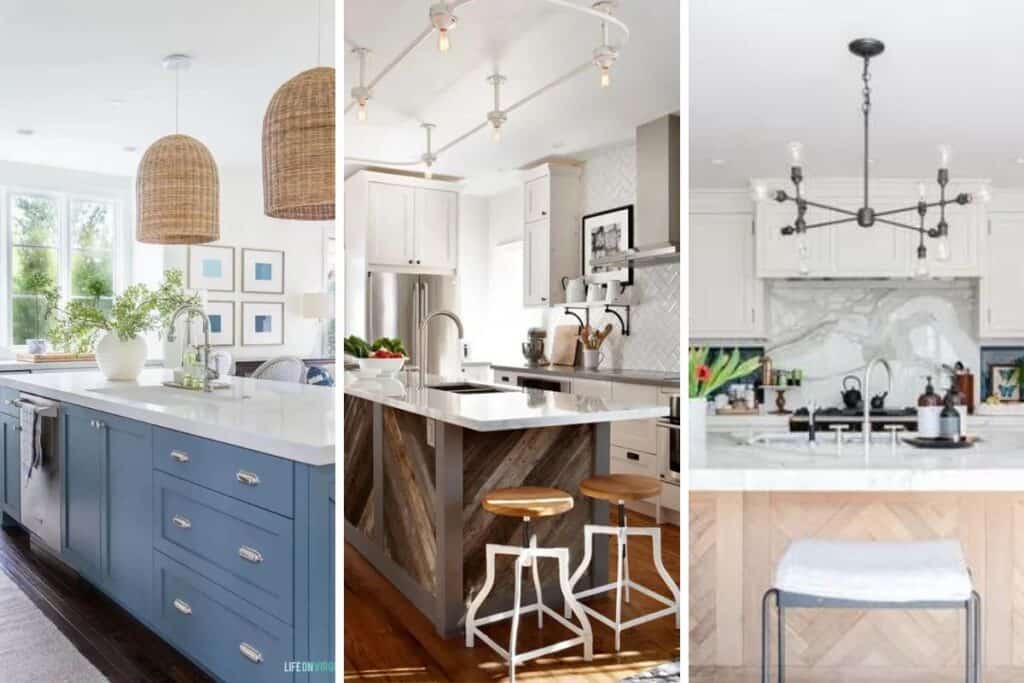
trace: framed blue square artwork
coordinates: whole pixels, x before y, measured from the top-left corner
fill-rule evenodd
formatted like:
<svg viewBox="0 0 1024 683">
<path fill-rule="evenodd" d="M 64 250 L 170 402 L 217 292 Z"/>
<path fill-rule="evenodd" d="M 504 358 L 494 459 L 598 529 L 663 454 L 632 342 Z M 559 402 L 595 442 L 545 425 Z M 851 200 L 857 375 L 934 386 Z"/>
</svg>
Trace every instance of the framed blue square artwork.
<svg viewBox="0 0 1024 683">
<path fill-rule="evenodd" d="M 255 280 L 260 281 L 271 281 L 273 269 L 272 264 L 268 263 L 262 263 L 258 262 L 254 264 L 254 272 Z"/>
<path fill-rule="evenodd" d="M 230 246 L 208 245 L 189 245 L 187 256 L 187 287 L 192 290 L 214 292 L 235 292 L 235 248 Z"/>
<path fill-rule="evenodd" d="M 267 250 L 242 248 L 242 292 L 265 294 L 285 294 L 285 252 L 280 250 Z"/>
<path fill-rule="evenodd" d="M 280 302 L 242 302 L 242 346 L 261 346 L 280 345 L 284 344 L 284 304 Z"/>
<path fill-rule="evenodd" d="M 211 300 L 206 303 L 205 310 L 209 319 L 210 335 L 210 341 L 212 346 L 235 346 L 235 301 Z"/>
</svg>

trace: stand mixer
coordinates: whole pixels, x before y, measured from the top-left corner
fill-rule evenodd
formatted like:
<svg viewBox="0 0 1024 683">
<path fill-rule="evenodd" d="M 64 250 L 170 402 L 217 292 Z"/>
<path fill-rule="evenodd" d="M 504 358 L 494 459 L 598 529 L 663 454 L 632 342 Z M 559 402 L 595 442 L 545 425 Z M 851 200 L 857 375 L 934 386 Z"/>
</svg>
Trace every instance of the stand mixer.
<svg viewBox="0 0 1024 683">
<path fill-rule="evenodd" d="M 544 353 L 544 349 L 547 332 L 545 328 L 539 327 L 532 327 L 528 329 L 528 339 L 521 344 L 522 352 L 528 366 L 534 367 L 548 364 Z"/>
</svg>

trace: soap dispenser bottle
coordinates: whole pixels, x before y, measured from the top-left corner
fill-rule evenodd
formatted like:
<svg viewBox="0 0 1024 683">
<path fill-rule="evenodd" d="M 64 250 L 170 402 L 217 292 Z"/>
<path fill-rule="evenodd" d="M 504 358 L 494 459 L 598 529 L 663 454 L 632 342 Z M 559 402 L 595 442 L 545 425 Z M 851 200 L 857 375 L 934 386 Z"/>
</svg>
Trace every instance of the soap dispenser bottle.
<svg viewBox="0 0 1024 683">
<path fill-rule="evenodd" d="M 917 431 L 921 438 L 938 438 L 940 434 L 939 423 L 943 400 L 935 391 L 929 375 L 924 393 L 919 396 L 918 401 L 917 421 L 918 425 Z"/>
<path fill-rule="evenodd" d="M 959 440 L 961 435 L 961 416 L 955 405 L 954 395 L 948 394 L 945 398 L 945 405 L 940 414 L 939 426 L 940 438 L 955 440 Z"/>
</svg>

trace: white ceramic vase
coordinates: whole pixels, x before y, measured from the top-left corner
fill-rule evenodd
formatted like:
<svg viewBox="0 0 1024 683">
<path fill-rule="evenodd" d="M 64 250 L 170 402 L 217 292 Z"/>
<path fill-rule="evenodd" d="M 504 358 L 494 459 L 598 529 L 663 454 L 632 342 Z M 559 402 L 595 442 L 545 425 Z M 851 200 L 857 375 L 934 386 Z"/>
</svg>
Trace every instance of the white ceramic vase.
<svg viewBox="0 0 1024 683">
<path fill-rule="evenodd" d="M 121 339 L 115 332 L 108 332 L 99 341 L 96 348 L 96 359 L 101 371 L 108 380 L 123 381 L 133 381 L 137 379 L 145 364 L 147 353 L 147 346 L 145 340 L 140 336 L 126 341 Z"/>
<path fill-rule="evenodd" d="M 688 440 L 691 454 L 704 452 L 706 445 L 706 430 L 707 402 L 706 398 L 691 398 L 688 400 L 689 424 L 689 436 Z"/>
</svg>

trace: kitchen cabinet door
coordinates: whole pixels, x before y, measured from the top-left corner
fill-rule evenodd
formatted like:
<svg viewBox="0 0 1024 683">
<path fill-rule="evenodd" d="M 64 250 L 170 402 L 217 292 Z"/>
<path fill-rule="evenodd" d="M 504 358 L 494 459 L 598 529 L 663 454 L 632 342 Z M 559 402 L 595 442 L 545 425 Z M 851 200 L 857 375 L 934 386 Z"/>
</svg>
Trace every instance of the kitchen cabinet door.
<svg viewBox="0 0 1024 683">
<path fill-rule="evenodd" d="M 656 454 L 657 446 L 656 420 L 652 419 L 642 420 L 618 421 L 611 424 L 611 444 L 634 451 L 641 451 L 648 454 Z M 653 386 L 614 382 L 611 387 L 611 398 L 616 401 L 654 405 L 661 403 L 658 388 Z"/>
<path fill-rule="evenodd" d="M 0 508 L 10 516 L 20 520 L 20 422 L 18 418 L 0 414 L 0 426 L 2 441 L 0 445 L 0 485 Z"/>
<path fill-rule="evenodd" d="M 690 280 L 694 285 L 690 287 L 690 336 L 694 338 L 755 338 L 764 336 L 763 291 L 762 284 L 755 272 L 755 239 L 752 227 L 752 215 L 745 213 L 725 213 L 721 214 L 690 214 Z"/>
<path fill-rule="evenodd" d="M 916 236 L 909 231 L 878 223 L 869 228 L 860 228 L 855 222 L 821 230 L 832 231 L 831 237 L 835 262 L 835 275 L 841 277 L 907 277 L 913 272 L 908 265 L 912 252 L 916 259 Z M 901 214 L 893 217 L 896 221 L 916 223 L 918 218 L 910 213 L 908 217 Z"/>
<path fill-rule="evenodd" d="M 456 192 L 418 188 L 415 195 L 415 253 L 414 257 L 415 265 L 430 268 L 455 269 L 457 249 L 457 196 Z"/>
<path fill-rule="evenodd" d="M 988 216 L 987 243 L 980 282 L 979 330 L 981 338 L 1024 338 L 1024 308 L 1020 300 L 1024 287 L 1024 270 L 1021 266 L 1021 256 L 1024 252 L 1024 213 L 993 213 Z"/>
<path fill-rule="evenodd" d="M 572 393 L 576 395 L 597 398 L 607 400 L 612 400 L 613 396 L 612 382 L 605 381 L 577 378 L 572 380 Z"/>
<path fill-rule="evenodd" d="M 524 188 L 524 214 L 526 223 L 547 219 L 550 214 L 550 176 L 544 176 L 525 183 Z"/>
<path fill-rule="evenodd" d="M 831 230 L 827 228 L 812 229 L 805 234 L 808 271 L 801 274 L 799 265 L 800 261 L 798 248 L 800 237 L 796 235 L 783 236 L 780 231 L 783 226 L 792 225 L 796 217 L 796 207 L 792 202 L 780 203 L 767 200 L 758 202 L 756 215 L 757 275 L 764 278 L 788 277 L 820 277 L 833 275 L 831 256 Z M 808 224 L 836 219 L 832 212 L 811 208 L 804 217 Z"/>
<path fill-rule="evenodd" d="M 526 224 L 525 231 L 524 262 L 524 306 L 548 306 L 550 301 L 550 233 L 550 225 L 547 219 Z"/>
<path fill-rule="evenodd" d="M 109 537 L 106 544 L 106 573 L 104 586 L 113 598 L 135 615 L 149 615 L 151 604 L 150 596 L 152 588 L 153 506 L 152 430 L 149 425 L 108 415 L 97 414 L 102 423 L 101 436 L 104 443 L 107 479 L 106 488 Z"/>
<path fill-rule="evenodd" d="M 415 226 L 414 213 L 416 188 L 371 182 L 368 189 L 369 201 L 369 215 L 367 241 L 367 262 L 374 265 L 407 266 L 414 265 L 415 258 L 414 243 Z"/>
<path fill-rule="evenodd" d="M 104 553 L 106 512 L 105 505 L 106 459 L 102 444 L 100 431 L 96 425 L 96 413 L 77 407 L 63 406 L 63 432 L 65 493 L 63 553 L 74 568 L 95 583 L 101 586 L 105 568 L 102 560 Z"/>
</svg>

